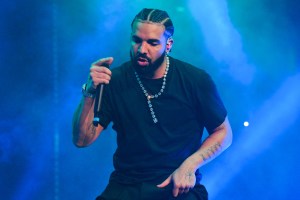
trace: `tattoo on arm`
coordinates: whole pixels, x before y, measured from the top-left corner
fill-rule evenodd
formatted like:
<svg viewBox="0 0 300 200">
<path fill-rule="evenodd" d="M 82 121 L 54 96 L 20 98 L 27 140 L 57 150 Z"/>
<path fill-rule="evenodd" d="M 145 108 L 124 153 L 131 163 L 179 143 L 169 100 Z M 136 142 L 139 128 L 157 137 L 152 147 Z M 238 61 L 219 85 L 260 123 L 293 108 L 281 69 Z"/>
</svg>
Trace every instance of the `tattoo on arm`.
<svg viewBox="0 0 300 200">
<path fill-rule="evenodd" d="M 216 143 L 216 144 L 210 147 L 202 154 L 200 154 L 200 155 L 204 162 L 205 161 L 206 161 L 211 158 L 222 148 L 220 143 Z"/>
<path fill-rule="evenodd" d="M 92 124 L 94 123 L 91 123 L 88 128 L 88 132 L 89 132 L 93 135 L 97 134 L 96 133 L 96 127 Z"/>
</svg>

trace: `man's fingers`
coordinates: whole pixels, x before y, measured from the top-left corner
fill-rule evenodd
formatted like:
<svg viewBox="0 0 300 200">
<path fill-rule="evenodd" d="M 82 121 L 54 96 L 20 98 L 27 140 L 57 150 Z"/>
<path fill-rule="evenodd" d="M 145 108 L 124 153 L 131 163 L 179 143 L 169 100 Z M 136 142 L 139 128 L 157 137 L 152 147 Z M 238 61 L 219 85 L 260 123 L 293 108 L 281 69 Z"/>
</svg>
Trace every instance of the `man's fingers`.
<svg viewBox="0 0 300 200">
<path fill-rule="evenodd" d="M 111 76 L 111 70 L 103 66 L 97 66 L 93 65 L 90 69 L 90 74 L 93 78 L 93 75 L 102 74 L 103 74 L 103 73 L 108 75 Z"/>
<path fill-rule="evenodd" d="M 191 188 L 183 188 L 179 187 L 178 189 L 178 187 L 174 187 L 173 190 L 173 196 L 176 197 L 179 195 L 184 193 L 188 193 L 190 189 Z"/>
<path fill-rule="evenodd" d="M 98 66 L 103 66 L 104 62 L 105 63 L 109 65 L 111 65 L 113 61 L 113 57 L 108 57 L 106 58 L 102 58 L 97 61 L 93 63 L 93 65 Z"/>
<path fill-rule="evenodd" d="M 113 58 L 111 57 L 107 57 L 109 58 L 103 58 L 93 63 L 90 69 L 90 75 L 89 79 L 90 83 L 89 85 L 93 85 L 91 86 L 95 89 L 97 86 L 98 85 L 103 83 L 108 84 L 111 78 L 112 73 L 111 70 L 106 67 L 105 68 L 105 64 L 109 65 L 113 62 Z"/>
<path fill-rule="evenodd" d="M 109 80 L 107 79 L 100 78 L 97 78 L 93 79 L 93 84 L 96 86 L 103 83 L 105 84 L 109 84 Z"/>
<path fill-rule="evenodd" d="M 161 183 L 162 184 L 157 185 L 157 187 L 162 188 L 170 184 L 171 180 L 171 176 L 169 176 L 166 180 Z"/>
<path fill-rule="evenodd" d="M 111 79 L 111 75 L 106 73 L 100 72 L 101 73 L 97 72 L 91 72 L 90 75 L 91 76 L 93 80 L 98 79 L 103 79 L 110 80 Z"/>
<path fill-rule="evenodd" d="M 174 187 L 173 190 L 173 196 L 175 197 L 179 196 L 177 195 L 182 193 L 178 187 Z"/>
<path fill-rule="evenodd" d="M 185 188 L 183 191 L 184 193 L 188 193 L 190 189 L 191 188 Z"/>
</svg>

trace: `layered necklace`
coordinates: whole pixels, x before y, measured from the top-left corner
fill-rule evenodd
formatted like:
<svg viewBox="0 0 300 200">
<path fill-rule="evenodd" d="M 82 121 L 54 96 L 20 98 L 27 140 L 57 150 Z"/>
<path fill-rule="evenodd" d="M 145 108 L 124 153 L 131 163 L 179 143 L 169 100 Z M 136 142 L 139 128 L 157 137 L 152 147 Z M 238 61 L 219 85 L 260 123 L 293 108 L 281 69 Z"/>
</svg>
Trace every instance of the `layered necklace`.
<svg viewBox="0 0 300 200">
<path fill-rule="evenodd" d="M 151 99 L 157 98 L 164 92 L 166 85 L 166 80 L 169 68 L 169 59 L 167 55 L 166 58 L 166 67 L 165 72 L 163 78 L 163 82 L 161 88 L 157 94 L 150 94 L 145 88 L 137 72 L 135 70 L 135 74 L 137 81 L 143 92 L 146 97 L 148 105 L 152 118 L 152 119 L 155 124 L 159 121 L 158 120 L 155 114 L 151 101 Z"/>
</svg>

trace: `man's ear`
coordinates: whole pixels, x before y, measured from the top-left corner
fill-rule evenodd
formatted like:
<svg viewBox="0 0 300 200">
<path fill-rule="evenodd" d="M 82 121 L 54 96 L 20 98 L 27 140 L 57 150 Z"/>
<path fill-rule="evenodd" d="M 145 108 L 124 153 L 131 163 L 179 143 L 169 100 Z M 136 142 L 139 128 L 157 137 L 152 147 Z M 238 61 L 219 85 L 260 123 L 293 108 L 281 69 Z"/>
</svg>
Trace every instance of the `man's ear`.
<svg viewBox="0 0 300 200">
<path fill-rule="evenodd" d="M 171 50 L 173 43 L 173 38 L 171 37 L 170 36 L 167 40 L 166 48 L 166 52 L 168 53 L 172 51 Z"/>
</svg>

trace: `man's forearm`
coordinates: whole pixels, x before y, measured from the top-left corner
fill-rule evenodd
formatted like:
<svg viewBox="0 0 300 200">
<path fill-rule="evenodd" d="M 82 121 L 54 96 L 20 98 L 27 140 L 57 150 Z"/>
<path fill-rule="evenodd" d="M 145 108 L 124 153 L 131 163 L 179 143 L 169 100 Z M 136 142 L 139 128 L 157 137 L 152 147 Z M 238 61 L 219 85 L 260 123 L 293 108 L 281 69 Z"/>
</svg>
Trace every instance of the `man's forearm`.
<svg viewBox="0 0 300 200">
<path fill-rule="evenodd" d="M 73 119 L 73 142 L 76 146 L 81 147 L 83 147 L 87 146 L 93 142 L 98 136 L 103 127 L 100 126 L 96 127 L 93 125 L 93 121 L 94 113 L 93 114 L 94 106 L 94 99 L 90 98 L 82 98 L 82 99 L 79 105 L 74 114 Z"/>
<path fill-rule="evenodd" d="M 189 162 L 191 166 L 190 168 L 194 170 L 195 171 L 200 167 L 206 164 L 215 158 L 230 146 L 232 141 L 232 133 L 230 125 L 227 118 L 226 118 L 224 122 L 218 128 L 214 130 L 212 134 L 209 135 L 198 150 L 185 161 Z"/>
</svg>

